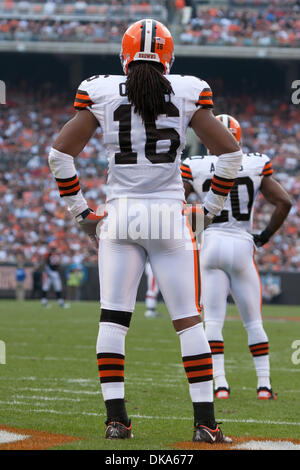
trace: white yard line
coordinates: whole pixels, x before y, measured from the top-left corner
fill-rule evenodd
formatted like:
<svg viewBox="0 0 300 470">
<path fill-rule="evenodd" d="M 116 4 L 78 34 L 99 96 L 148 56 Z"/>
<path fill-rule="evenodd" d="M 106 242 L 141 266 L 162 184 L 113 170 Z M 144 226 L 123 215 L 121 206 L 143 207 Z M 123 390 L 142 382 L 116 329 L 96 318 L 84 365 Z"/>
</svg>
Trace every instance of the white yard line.
<svg viewBox="0 0 300 470">
<path fill-rule="evenodd" d="M 79 359 L 72 357 L 65 357 L 41 356 L 24 356 L 14 355 L 10 355 L 10 358 L 20 360 L 35 360 L 40 359 L 38 360 L 53 361 L 66 361 L 71 362 L 69 361 L 82 362 L 91 362 L 91 358 L 77 358 Z"/>
<path fill-rule="evenodd" d="M 21 395 L 17 394 L 18 398 L 28 400 L 32 400 L 51 401 L 64 401 L 75 402 L 79 402 L 82 400 L 79 398 L 75 398 L 61 397 L 57 397 L 39 396 L 34 396 Z"/>
<path fill-rule="evenodd" d="M 18 387 L 18 391 L 24 391 L 43 392 L 47 392 L 62 393 L 66 393 L 84 395 L 100 395 L 100 388 L 96 391 L 75 390 L 56 388 L 42 388 L 20 387 L 19 389 Z"/>
</svg>

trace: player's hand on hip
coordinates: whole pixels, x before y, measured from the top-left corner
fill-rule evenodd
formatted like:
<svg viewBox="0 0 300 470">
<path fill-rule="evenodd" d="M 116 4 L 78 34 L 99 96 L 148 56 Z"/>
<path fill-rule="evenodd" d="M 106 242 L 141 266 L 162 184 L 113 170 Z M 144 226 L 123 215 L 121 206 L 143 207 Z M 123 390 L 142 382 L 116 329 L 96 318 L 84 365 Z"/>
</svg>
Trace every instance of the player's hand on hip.
<svg viewBox="0 0 300 470">
<path fill-rule="evenodd" d="M 272 234 L 270 230 L 267 228 L 259 234 L 252 234 L 254 242 L 256 248 L 259 248 L 265 245 L 269 240 Z"/>
<path fill-rule="evenodd" d="M 208 213 L 208 211 L 200 204 L 187 204 L 183 210 L 183 214 L 187 216 L 188 220 L 193 232 L 197 234 L 204 230 L 209 225 L 212 223 L 214 216 Z"/>
<path fill-rule="evenodd" d="M 92 209 L 88 208 L 80 214 L 75 217 L 76 222 L 80 229 L 84 231 L 89 237 L 95 246 L 98 247 L 98 224 L 102 224 L 101 223 L 107 215 L 107 212 L 105 212 L 101 215 L 97 215 Z"/>
</svg>

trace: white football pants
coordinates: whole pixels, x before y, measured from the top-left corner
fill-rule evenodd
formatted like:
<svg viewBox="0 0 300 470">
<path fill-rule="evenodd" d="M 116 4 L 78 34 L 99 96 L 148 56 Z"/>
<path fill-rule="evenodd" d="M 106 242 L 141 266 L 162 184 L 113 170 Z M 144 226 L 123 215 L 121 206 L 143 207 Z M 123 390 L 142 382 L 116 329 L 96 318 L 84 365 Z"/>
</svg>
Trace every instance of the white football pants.
<svg viewBox="0 0 300 470">
<path fill-rule="evenodd" d="M 204 309 L 204 316 L 205 322 L 219 322 L 224 323 L 226 312 L 228 294 L 231 293 L 246 328 L 254 322 L 262 323 L 261 312 L 261 303 L 262 299 L 260 278 L 254 260 L 254 249 L 252 241 L 234 236 L 210 230 L 204 233 L 204 239 L 201 249 L 200 261 L 202 285 L 202 301 Z"/>
<path fill-rule="evenodd" d="M 169 199 L 164 200 L 152 199 L 124 199 L 114 199 L 105 206 L 108 215 L 100 229 L 99 254 L 99 272 L 101 307 L 105 309 L 132 312 L 135 306 L 137 291 L 145 265 L 147 257 L 171 317 L 174 320 L 200 314 L 200 271 L 197 247 L 191 235 L 186 216 L 182 215 L 183 202 Z"/>
</svg>

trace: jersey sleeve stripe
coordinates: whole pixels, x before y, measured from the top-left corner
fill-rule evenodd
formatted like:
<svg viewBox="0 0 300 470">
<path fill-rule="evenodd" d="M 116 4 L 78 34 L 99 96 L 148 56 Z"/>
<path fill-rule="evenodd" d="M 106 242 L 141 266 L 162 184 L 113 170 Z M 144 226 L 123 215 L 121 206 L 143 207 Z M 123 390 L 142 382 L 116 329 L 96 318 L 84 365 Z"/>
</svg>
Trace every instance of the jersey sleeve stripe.
<svg viewBox="0 0 300 470">
<path fill-rule="evenodd" d="M 211 89 L 209 88 L 204 88 L 201 92 L 200 94 L 197 102 L 196 105 L 199 105 L 205 108 L 212 108 L 213 106 L 213 94 Z"/>
<path fill-rule="evenodd" d="M 267 176 L 265 175 L 270 175 L 274 173 L 274 171 L 275 170 L 271 169 L 267 171 L 263 171 L 262 174 L 262 175 Z"/>
<path fill-rule="evenodd" d="M 87 92 L 83 90 L 78 89 L 75 97 L 74 106 L 75 109 L 79 109 L 80 110 L 85 108 L 85 107 L 93 105 L 94 103 Z"/>
<path fill-rule="evenodd" d="M 203 96 L 212 96 L 212 90 L 208 87 L 206 88 L 205 88 L 201 91 L 200 96 L 200 97 Z"/>
<path fill-rule="evenodd" d="M 203 90 L 200 94 L 199 97 L 208 97 L 206 96 L 212 97 L 212 91 L 207 89 Z"/>
<path fill-rule="evenodd" d="M 191 172 L 190 167 L 184 164 L 181 164 L 181 170 L 189 172 Z"/>
<path fill-rule="evenodd" d="M 199 105 L 211 107 L 213 107 L 213 101 L 210 99 L 199 99 L 197 103 Z"/>
<path fill-rule="evenodd" d="M 192 175 L 187 173 L 182 172 L 181 175 L 183 179 L 187 179 L 192 181 L 193 179 Z"/>
<path fill-rule="evenodd" d="M 84 95 L 89 97 L 88 93 L 84 90 L 82 90 L 78 89 L 77 92 L 79 94 Z"/>
<path fill-rule="evenodd" d="M 270 162 L 265 165 L 261 174 L 265 176 L 266 175 L 270 175 L 274 173 L 274 171 L 272 167 L 272 163 Z"/>
<path fill-rule="evenodd" d="M 269 175 L 273 173 L 274 171 L 272 165 L 272 164 L 273 163 L 269 162 L 267 163 L 266 163 L 263 169 L 261 174 L 264 175 Z"/>
<path fill-rule="evenodd" d="M 94 103 L 92 102 L 87 102 L 81 103 L 77 101 L 75 101 L 74 104 L 74 108 L 77 109 L 83 109 L 87 107 L 88 106 L 90 106 Z"/>
<path fill-rule="evenodd" d="M 90 97 L 88 96 L 90 95 L 79 93 L 77 91 L 76 97 L 76 101 L 77 99 L 87 101 L 92 101 Z"/>
<path fill-rule="evenodd" d="M 88 100 L 79 98 L 76 96 L 75 102 L 78 103 L 89 104 L 93 104 L 93 101 L 89 99 Z"/>
</svg>

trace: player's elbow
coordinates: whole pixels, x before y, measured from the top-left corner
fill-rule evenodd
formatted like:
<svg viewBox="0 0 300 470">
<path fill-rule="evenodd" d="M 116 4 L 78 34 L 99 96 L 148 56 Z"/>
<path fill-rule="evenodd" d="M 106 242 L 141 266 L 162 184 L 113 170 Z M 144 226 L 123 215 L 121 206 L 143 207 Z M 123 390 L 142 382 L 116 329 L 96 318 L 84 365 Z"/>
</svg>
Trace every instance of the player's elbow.
<svg viewBox="0 0 300 470">
<path fill-rule="evenodd" d="M 61 138 L 57 138 L 54 142 L 52 147 L 56 150 L 63 153 L 68 153 L 68 146 L 66 142 Z"/>
<path fill-rule="evenodd" d="M 288 213 L 291 210 L 292 206 L 292 202 L 290 198 L 288 197 L 284 202 L 284 206 Z"/>
<path fill-rule="evenodd" d="M 221 144 L 215 153 L 218 156 L 222 154 L 231 154 L 236 152 L 241 151 L 241 149 L 239 145 L 236 141 L 232 140 L 232 141 L 225 143 L 225 142 Z"/>
<path fill-rule="evenodd" d="M 235 138 L 232 138 L 228 143 L 227 145 L 228 149 L 226 153 L 233 153 L 241 150 L 241 148 L 239 144 Z"/>
<path fill-rule="evenodd" d="M 281 209 L 284 213 L 288 214 L 291 209 L 292 205 L 292 202 L 288 195 L 285 195 L 281 197 L 277 204 L 277 206 L 281 208 Z"/>
</svg>

